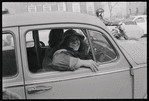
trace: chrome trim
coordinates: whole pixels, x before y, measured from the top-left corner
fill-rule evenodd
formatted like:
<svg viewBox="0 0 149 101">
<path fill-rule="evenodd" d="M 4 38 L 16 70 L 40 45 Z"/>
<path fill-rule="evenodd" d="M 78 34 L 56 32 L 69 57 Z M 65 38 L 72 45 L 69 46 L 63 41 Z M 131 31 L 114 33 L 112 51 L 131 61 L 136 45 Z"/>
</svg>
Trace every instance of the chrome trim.
<svg viewBox="0 0 149 101">
<path fill-rule="evenodd" d="M 143 68 L 147 68 L 147 64 L 141 64 L 139 65 L 133 66 L 133 69 L 138 69 Z"/>
<path fill-rule="evenodd" d="M 54 78 L 49 79 L 51 80 L 47 79 L 43 79 L 37 80 L 33 81 L 35 80 L 26 81 L 26 85 L 30 85 L 39 84 L 45 82 L 43 83 L 50 82 L 48 83 L 53 82 L 58 82 L 68 80 L 76 79 L 90 77 L 103 75 L 108 74 L 115 73 L 119 72 L 128 71 L 131 69 L 129 68 L 125 69 L 111 71 L 107 71 L 103 72 L 104 71 L 93 73 L 88 73 L 81 75 L 75 75 L 71 77 L 69 76 L 63 76 L 63 78 L 58 78 L 60 77 Z"/>
<path fill-rule="evenodd" d="M 23 82 L 16 82 L 14 83 L 3 83 L 3 87 L 6 88 L 17 87 L 24 86 Z"/>
</svg>

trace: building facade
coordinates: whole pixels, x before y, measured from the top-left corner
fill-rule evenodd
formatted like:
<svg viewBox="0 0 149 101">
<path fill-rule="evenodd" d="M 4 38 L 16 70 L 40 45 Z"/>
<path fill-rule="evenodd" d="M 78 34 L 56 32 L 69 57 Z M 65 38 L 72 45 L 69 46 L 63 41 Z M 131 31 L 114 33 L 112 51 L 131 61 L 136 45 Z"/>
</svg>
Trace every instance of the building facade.
<svg viewBox="0 0 149 101">
<path fill-rule="evenodd" d="M 73 12 L 84 13 L 89 14 L 95 16 L 95 13 L 96 9 L 101 7 L 101 3 L 99 2 L 3 2 L 2 4 L 2 8 L 6 8 L 8 9 L 10 13 L 18 13 L 31 12 L 29 13 L 36 12 L 40 12 L 44 11 L 48 12 L 53 11 L 64 11 Z"/>
</svg>

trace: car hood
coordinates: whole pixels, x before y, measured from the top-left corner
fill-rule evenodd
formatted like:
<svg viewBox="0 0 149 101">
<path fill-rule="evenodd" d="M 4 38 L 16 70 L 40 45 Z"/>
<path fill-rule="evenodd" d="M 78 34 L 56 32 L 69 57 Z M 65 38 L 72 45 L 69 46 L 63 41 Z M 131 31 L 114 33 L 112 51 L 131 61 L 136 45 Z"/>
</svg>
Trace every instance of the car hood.
<svg viewBox="0 0 149 101">
<path fill-rule="evenodd" d="M 121 49 L 125 50 L 128 54 L 134 61 L 136 64 L 143 64 L 147 62 L 147 44 L 144 44 L 138 41 L 134 40 L 127 40 L 119 41 L 118 39 L 118 44 L 120 45 Z"/>
</svg>

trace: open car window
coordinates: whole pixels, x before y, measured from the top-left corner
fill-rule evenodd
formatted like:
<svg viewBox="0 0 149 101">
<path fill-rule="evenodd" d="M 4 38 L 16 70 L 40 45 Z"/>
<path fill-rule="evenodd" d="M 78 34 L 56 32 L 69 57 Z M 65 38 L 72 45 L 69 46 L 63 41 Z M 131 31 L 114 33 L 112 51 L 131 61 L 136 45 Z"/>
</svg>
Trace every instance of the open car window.
<svg viewBox="0 0 149 101">
<path fill-rule="evenodd" d="M 44 60 L 45 56 L 45 54 L 48 48 L 48 51 L 52 50 L 52 48 L 49 48 L 49 38 L 50 32 L 52 29 L 43 29 L 38 30 L 35 30 L 27 32 L 26 37 L 29 37 L 30 39 L 31 40 L 27 40 L 27 38 L 26 38 L 26 42 L 32 40 L 33 44 L 28 44 L 34 46 L 32 47 L 26 47 L 27 51 L 28 67 L 29 68 L 28 70 L 32 73 L 50 72 L 52 72 L 48 70 L 44 70 L 43 72 L 43 68 L 42 64 Z M 89 39 L 85 30 L 87 29 L 71 28 L 79 33 L 84 36 L 84 40 L 83 40 L 86 45 L 86 47 L 84 51 L 91 56 L 91 57 L 94 61 L 94 58 L 92 57 L 95 57 L 96 61 L 102 63 L 106 63 L 110 62 L 116 58 L 116 54 L 115 52 L 109 43 L 109 42 L 105 36 L 101 33 L 97 31 L 89 30 L 89 37 L 90 35 Z M 93 46 L 94 54 L 92 52 L 90 44 L 91 45 Z M 63 31 L 63 33 L 69 29 L 64 28 Z M 51 40 L 56 40 L 57 37 Z M 89 40 L 91 40 L 91 44 L 89 42 Z M 60 41 L 59 39 L 58 41 Z M 94 55 L 96 56 L 92 56 Z M 49 61 L 50 63 L 50 60 Z"/>
</svg>

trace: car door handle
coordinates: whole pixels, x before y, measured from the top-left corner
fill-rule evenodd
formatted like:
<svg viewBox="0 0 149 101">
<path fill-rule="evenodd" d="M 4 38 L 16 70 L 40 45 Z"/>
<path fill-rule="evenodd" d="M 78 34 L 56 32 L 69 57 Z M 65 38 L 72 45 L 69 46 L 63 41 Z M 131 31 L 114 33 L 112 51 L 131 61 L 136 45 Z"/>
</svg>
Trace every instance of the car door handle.
<svg viewBox="0 0 149 101">
<path fill-rule="evenodd" d="M 51 90 L 52 88 L 52 86 L 39 86 L 35 87 L 31 87 L 27 89 L 28 94 L 39 93 L 44 92 L 48 90 Z"/>
</svg>

